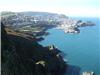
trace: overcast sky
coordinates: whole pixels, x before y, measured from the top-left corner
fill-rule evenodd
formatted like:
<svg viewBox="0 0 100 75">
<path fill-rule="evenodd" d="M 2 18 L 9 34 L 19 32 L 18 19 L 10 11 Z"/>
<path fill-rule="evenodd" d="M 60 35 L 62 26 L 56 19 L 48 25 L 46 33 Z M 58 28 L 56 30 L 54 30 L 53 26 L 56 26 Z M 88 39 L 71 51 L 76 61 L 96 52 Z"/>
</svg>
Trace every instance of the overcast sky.
<svg viewBox="0 0 100 75">
<path fill-rule="evenodd" d="M 99 14 L 100 12 L 100 0 L 1 0 L 0 3 L 0 11 L 13 11 L 17 12 L 24 11 L 39 11 L 48 12 L 52 12 L 56 13 L 63 14 L 70 16 L 90 16 L 94 17 L 96 16 L 100 16 Z"/>
</svg>

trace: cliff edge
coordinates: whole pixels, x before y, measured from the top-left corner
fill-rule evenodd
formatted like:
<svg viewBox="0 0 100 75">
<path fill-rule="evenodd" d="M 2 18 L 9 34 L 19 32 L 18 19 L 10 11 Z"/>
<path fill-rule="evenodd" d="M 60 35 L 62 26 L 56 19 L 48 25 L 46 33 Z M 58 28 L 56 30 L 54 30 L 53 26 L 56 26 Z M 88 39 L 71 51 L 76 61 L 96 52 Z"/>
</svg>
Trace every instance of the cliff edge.
<svg viewBox="0 0 100 75">
<path fill-rule="evenodd" d="M 13 31 L 9 29 L 5 28 L 5 27 L 1 22 L 1 74 L 4 75 L 60 75 L 65 72 L 64 71 L 66 67 L 66 65 L 61 55 L 60 54 L 61 51 L 60 51 L 56 48 L 53 46 L 44 47 L 39 44 L 34 40 L 27 37 L 25 37 L 25 35 L 21 33 L 20 34 Z"/>
</svg>

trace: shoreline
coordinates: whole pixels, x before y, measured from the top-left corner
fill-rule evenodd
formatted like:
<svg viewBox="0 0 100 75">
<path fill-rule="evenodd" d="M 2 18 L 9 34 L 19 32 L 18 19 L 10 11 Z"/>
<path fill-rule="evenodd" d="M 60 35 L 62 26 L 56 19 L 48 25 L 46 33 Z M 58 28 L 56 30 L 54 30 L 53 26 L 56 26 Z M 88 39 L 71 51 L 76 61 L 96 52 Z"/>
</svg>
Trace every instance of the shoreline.
<svg viewBox="0 0 100 75">
<path fill-rule="evenodd" d="M 85 21 L 87 22 L 81 22 L 74 24 L 70 25 L 64 24 L 66 25 L 62 24 L 64 25 L 59 25 L 55 28 L 58 29 L 60 29 L 64 31 L 66 33 L 71 33 L 75 34 L 73 33 L 77 34 L 80 33 L 80 29 L 78 28 L 90 26 L 95 26 L 95 24 L 90 21 Z"/>
</svg>

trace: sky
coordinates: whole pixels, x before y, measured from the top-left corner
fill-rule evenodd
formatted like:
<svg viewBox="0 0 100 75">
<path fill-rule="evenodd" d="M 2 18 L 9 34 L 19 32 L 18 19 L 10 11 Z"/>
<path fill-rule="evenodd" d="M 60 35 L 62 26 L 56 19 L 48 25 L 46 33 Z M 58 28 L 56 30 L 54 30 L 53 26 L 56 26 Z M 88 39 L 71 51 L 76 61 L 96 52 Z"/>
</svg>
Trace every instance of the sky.
<svg viewBox="0 0 100 75">
<path fill-rule="evenodd" d="M 89 16 L 95 17 L 100 16 L 100 3 L 99 5 L 100 1 L 100 0 L 0 0 L 0 12 L 3 11 L 11 11 L 15 12 L 30 11 L 38 11 L 47 12 L 51 12 L 60 14 L 64 14 L 68 16 L 82 16 L 91 17 Z"/>
</svg>

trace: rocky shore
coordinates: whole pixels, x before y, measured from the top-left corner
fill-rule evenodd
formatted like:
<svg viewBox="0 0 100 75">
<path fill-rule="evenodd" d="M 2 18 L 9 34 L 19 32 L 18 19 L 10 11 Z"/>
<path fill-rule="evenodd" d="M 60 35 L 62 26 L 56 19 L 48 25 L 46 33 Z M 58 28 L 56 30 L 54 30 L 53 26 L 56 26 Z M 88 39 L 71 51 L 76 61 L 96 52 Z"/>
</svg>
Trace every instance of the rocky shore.
<svg viewBox="0 0 100 75">
<path fill-rule="evenodd" d="M 60 55 L 61 51 L 56 48 L 52 45 L 47 47 L 44 47 L 38 44 L 35 40 L 31 38 L 31 39 L 24 34 L 15 32 L 13 30 L 7 29 L 5 28 L 3 24 L 1 24 L 1 74 L 4 75 L 61 75 L 63 74 L 65 69 L 67 65 L 65 61 L 64 61 L 62 56 Z"/>
<path fill-rule="evenodd" d="M 70 20 L 72 19 L 68 20 L 60 25 L 58 25 L 57 29 L 61 29 L 66 33 L 80 33 L 80 29 L 78 28 L 83 27 L 90 26 L 94 26 L 95 24 L 90 21 L 82 22 L 81 20 L 75 21 L 77 20 Z"/>
</svg>

